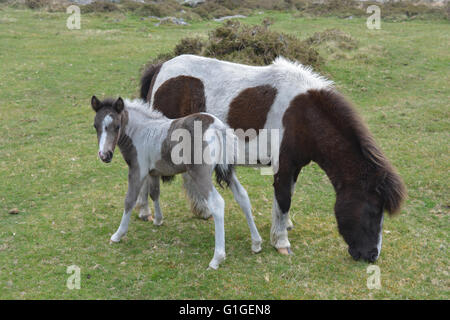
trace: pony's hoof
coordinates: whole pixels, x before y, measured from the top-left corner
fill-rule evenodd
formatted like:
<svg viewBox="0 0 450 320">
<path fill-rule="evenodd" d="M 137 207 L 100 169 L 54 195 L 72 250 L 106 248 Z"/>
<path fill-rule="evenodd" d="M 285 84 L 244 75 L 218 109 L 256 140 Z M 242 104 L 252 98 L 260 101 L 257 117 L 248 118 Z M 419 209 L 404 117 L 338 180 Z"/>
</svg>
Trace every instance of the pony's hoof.
<svg viewBox="0 0 450 320">
<path fill-rule="evenodd" d="M 293 253 L 290 248 L 291 247 L 286 247 L 288 248 L 278 248 L 277 250 L 280 254 L 288 256 L 288 255 L 292 255 Z"/>
<path fill-rule="evenodd" d="M 163 220 L 157 221 L 159 220 L 153 219 L 153 224 L 156 226 L 161 226 L 163 224 Z"/>
<path fill-rule="evenodd" d="M 139 218 L 143 221 L 153 221 L 153 219 L 152 215 L 142 215 L 144 216 L 139 216 Z"/>
</svg>

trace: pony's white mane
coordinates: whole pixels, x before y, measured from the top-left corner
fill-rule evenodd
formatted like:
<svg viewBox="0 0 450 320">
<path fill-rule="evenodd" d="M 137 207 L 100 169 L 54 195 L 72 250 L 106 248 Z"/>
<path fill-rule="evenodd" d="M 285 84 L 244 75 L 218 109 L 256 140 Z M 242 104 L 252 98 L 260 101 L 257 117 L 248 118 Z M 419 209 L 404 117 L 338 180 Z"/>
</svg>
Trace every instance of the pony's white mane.
<svg viewBox="0 0 450 320">
<path fill-rule="evenodd" d="M 293 81 L 297 81 L 300 83 L 304 83 L 309 84 L 309 87 L 314 88 L 320 89 L 325 88 L 329 88 L 333 87 L 334 83 L 330 80 L 313 71 L 312 66 L 306 66 L 296 61 L 292 61 L 285 58 L 281 56 L 279 56 L 273 61 L 271 66 L 281 72 L 277 72 L 278 76 L 284 78 L 288 78 Z"/>
<path fill-rule="evenodd" d="M 149 103 L 141 99 L 132 99 L 134 100 L 125 99 L 124 101 L 126 109 L 135 111 L 143 115 L 148 118 L 153 119 L 163 119 L 166 117 L 160 112 L 152 108 Z"/>
</svg>

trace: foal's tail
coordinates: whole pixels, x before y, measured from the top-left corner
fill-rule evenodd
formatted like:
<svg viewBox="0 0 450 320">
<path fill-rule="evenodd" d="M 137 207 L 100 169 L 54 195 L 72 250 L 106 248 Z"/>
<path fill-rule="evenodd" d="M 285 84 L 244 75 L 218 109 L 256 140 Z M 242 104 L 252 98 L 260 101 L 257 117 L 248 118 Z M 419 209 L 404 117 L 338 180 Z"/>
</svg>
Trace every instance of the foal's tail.
<svg viewBox="0 0 450 320">
<path fill-rule="evenodd" d="M 234 171 L 234 166 L 237 162 L 238 156 L 238 139 L 231 129 L 218 119 L 216 117 L 213 127 L 215 131 L 216 136 L 220 142 L 219 144 L 220 152 L 219 162 L 216 165 L 214 169 L 216 174 L 216 180 L 220 187 L 223 187 L 221 182 L 225 182 L 227 187 L 230 185 L 232 176 Z"/>
</svg>

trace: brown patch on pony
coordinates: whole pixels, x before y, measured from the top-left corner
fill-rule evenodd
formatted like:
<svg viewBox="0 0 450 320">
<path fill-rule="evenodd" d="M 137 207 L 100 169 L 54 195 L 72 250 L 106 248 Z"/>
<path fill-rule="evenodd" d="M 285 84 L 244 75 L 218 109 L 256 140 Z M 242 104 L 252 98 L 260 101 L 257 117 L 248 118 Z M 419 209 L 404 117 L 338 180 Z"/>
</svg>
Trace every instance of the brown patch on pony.
<svg viewBox="0 0 450 320">
<path fill-rule="evenodd" d="M 162 63 L 158 63 L 160 64 L 151 65 L 145 70 L 143 76 L 142 74 L 141 80 L 140 97 L 144 100 L 150 102 L 150 101 L 152 94 L 154 84 L 158 74 L 162 66 Z"/>
<path fill-rule="evenodd" d="M 204 87 L 202 81 L 197 78 L 186 76 L 177 76 L 166 81 L 156 90 L 154 97 L 154 102 L 153 104 L 155 109 L 160 111 L 167 117 L 173 119 L 183 117 L 194 113 L 203 112 L 206 110 Z"/>
<path fill-rule="evenodd" d="M 172 141 L 172 136 L 174 131 L 178 129 L 183 129 L 187 130 L 190 134 L 191 139 L 190 143 L 191 147 L 191 152 L 190 159 L 193 164 L 195 157 L 194 142 L 195 138 L 194 133 L 194 121 L 200 121 L 202 126 L 202 133 L 204 134 L 209 127 L 214 121 L 213 117 L 207 114 L 196 113 L 179 119 L 175 119 L 171 124 L 166 137 L 162 144 L 161 155 L 162 153 L 162 159 L 156 163 L 164 167 L 171 166 L 175 174 L 184 170 L 185 170 L 186 164 L 180 164 L 176 165 L 172 163 L 171 152 L 175 145 L 177 145 L 180 141 Z M 203 155 L 203 151 L 206 144 L 206 142 L 203 142 L 201 155 Z"/>
<path fill-rule="evenodd" d="M 321 168 L 326 172 L 337 192 L 341 190 L 355 190 L 364 192 L 368 194 L 378 194 L 382 200 L 384 209 L 390 213 L 398 212 L 406 195 L 405 187 L 402 180 L 375 142 L 367 127 L 348 101 L 340 94 L 332 90 L 311 90 L 294 98 L 283 116 L 283 124 L 285 131 L 279 154 L 290 155 L 290 159 L 283 159 L 291 164 L 305 164 L 312 160 L 318 163 Z M 284 173 L 282 166 L 282 159 L 280 159 L 280 170 L 277 175 Z"/>
<path fill-rule="evenodd" d="M 263 128 L 267 118 L 267 115 L 274 101 L 277 94 L 277 89 L 269 85 L 259 86 L 245 89 L 237 96 L 233 100 L 230 104 L 227 121 L 231 128 L 236 129 L 241 129 L 245 131 L 249 129 L 253 129 L 258 130 Z"/>
</svg>

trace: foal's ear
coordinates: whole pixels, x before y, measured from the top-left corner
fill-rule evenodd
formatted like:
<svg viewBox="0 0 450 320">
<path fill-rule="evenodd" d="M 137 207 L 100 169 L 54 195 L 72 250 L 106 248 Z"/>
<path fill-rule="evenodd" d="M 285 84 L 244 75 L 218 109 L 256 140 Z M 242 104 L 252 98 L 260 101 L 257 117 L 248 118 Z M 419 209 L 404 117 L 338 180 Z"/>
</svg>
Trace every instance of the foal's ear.
<svg viewBox="0 0 450 320">
<path fill-rule="evenodd" d="M 101 103 L 99 99 L 94 95 L 93 97 L 92 95 L 91 101 L 91 105 L 94 111 L 97 112 L 98 112 L 98 111 L 101 107 Z"/>
<path fill-rule="evenodd" d="M 114 110 L 115 108 L 116 112 L 120 114 L 123 111 L 124 107 L 124 102 L 122 98 L 120 97 L 115 101 L 114 106 Z"/>
</svg>

